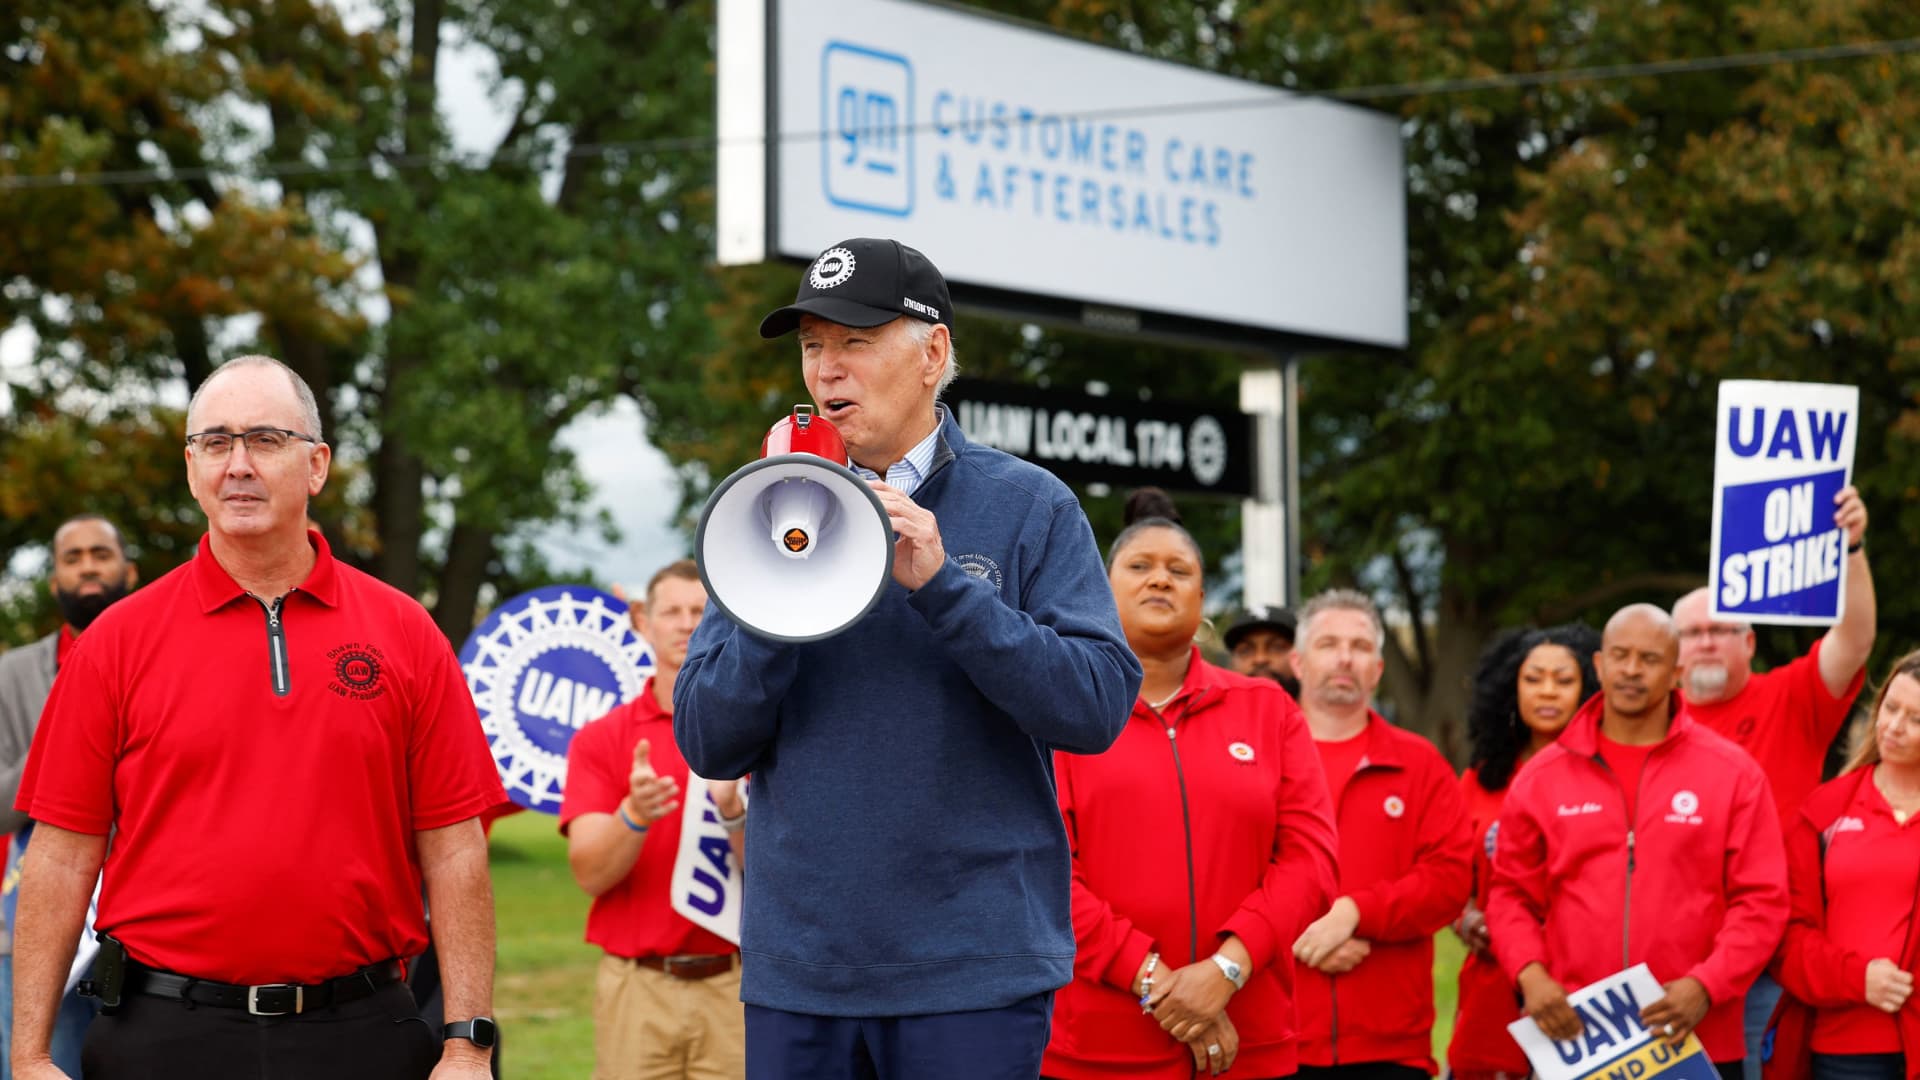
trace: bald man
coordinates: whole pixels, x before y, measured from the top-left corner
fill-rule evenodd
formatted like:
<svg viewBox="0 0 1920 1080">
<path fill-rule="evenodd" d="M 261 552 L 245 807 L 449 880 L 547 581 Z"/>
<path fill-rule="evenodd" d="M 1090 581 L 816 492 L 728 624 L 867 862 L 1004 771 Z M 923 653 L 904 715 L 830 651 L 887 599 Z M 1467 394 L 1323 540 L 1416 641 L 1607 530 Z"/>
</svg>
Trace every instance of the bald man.
<svg viewBox="0 0 1920 1080">
<path fill-rule="evenodd" d="M 1624 607 L 1609 620 L 1595 664 L 1603 689 L 1578 712 L 1556 743 L 1537 754 L 1512 782 L 1501 816 L 1487 919 L 1496 955 L 1522 992 L 1526 1011 L 1548 1036 L 1566 1041 L 1579 1035 L 1582 1024 L 1567 1002 L 1567 992 L 1644 961 L 1666 990 L 1662 999 L 1644 1004 L 1642 1020 L 1675 1046 L 1695 1032 L 1725 1080 L 1739 1078 L 1744 1054 L 1742 998 L 1780 941 L 1789 908 L 1780 824 L 1762 770 L 1743 749 L 1692 720 L 1675 690 L 1679 640 L 1670 615 L 1654 605 Z"/>
</svg>

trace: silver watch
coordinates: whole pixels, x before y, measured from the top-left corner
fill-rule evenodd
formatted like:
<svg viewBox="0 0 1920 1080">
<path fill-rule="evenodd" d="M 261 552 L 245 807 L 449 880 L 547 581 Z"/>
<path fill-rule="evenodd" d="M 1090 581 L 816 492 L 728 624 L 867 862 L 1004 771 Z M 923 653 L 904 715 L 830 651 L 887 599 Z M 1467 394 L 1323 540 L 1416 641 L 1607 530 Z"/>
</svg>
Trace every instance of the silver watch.
<svg viewBox="0 0 1920 1080">
<path fill-rule="evenodd" d="M 1210 958 L 1220 969 L 1224 976 L 1233 984 L 1236 989 L 1244 989 L 1248 975 L 1242 966 L 1220 953 L 1215 953 Z"/>
</svg>

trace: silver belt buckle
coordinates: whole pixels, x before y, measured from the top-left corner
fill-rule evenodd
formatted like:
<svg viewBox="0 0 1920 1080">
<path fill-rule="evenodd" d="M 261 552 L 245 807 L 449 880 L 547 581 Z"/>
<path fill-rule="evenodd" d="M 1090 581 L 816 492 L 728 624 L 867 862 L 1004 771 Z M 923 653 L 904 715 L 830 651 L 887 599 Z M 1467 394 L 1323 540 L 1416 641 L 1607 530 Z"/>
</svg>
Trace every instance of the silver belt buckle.
<svg viewBox="0 0 1920 1080">
<path fill-rule="evenodd" d="M 247 998 L 247 1012 L 252 1015 L 261 1016 L 279 1016 L 302 1013 L 304 1009 L 304 986 L 292 984 L 268 984 L 248 987 Z M 280 991 L 291 990 L 293 994 L 293 1005 L 292 1009 L 264 1010 L 259 1007 L 259 995 L 262 990 L 271 991 Z"/>
</svg>

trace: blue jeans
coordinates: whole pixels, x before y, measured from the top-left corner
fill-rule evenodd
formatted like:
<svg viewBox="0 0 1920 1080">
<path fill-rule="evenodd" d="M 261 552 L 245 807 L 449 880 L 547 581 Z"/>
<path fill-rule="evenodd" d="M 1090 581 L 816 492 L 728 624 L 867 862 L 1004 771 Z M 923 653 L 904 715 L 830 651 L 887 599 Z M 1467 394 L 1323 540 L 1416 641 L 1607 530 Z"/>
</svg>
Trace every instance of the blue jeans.
<svg viewBox="0 0 1920 1080">
<path fill-rule="evenodd" d="M 1904 1055 L 1897 1053 L 1871 1054 L 1826 1054 L 1814 1053 L 1812 1057 L 1812 1080 L 1903 1080 L 1905 1073 Z"/>
<path fill-rule="evenodd" d="M 51 1053 L 54 1063 L 75 1080 L 81 1077 L 81 1049 L 88 1027 L 97 1014 L 97 1001 L 69 992 L 63 997 L 55 1022 L 51 1046 Z M 0 956 L 0 1080 L 12 1080 L 10 1061 L 13 993 L 11 955 Z"/>
<path fill-rule="evenodd" d="M 745 1008 L 747 1080 L 1022 1080 L 1037 1078 L 1050 1032 L 1053 994 L 1048 991 L 1000 1009 L 901 1017 L 847 1018 L 806 1015 L 746 1004 Z"/>
<path fill-rule="evenodd" d="M 1762 1080 L 1763 1046 L 1767 1025 L 1783 993 L 1781 986 L 1764 970 L 1756 979 L 1747 993 L 1744 1004 L 1744 1028 L 1746 1053 L 1743 1080 Z"/>
</svg>

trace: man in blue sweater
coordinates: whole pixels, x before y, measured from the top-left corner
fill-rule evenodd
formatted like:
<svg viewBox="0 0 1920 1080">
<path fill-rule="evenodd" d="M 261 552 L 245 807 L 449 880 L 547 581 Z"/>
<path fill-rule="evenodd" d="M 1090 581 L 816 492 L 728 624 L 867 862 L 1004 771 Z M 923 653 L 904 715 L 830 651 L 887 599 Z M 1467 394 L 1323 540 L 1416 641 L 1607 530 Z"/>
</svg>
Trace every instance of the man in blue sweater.
<svg viewBox="0 0 1920 1080">
<path fill-rule="evenodd" d="M 922 253 L 891 240 L 852 239 L 827 250 L 808 267 L 794 304 L 771 313 L 760 329 L 770 339 L 798 330 L 804 380 L 817 408 L 844 436 L 854 468 L 871 482 L 897 536 L 891 581 L 874 609 L 839 637 L 801 645 L 769 642 L 711 609 L 692 638 L 674 695 L 675 738 L 694 771 L 707 779 L 752 775 L 742 949 L 749 1080 L 1033 1079 L 1049 1036 L 1052 992 L 1073 976 L 1069 853 L 1052 785 L 1051 752 L 1104 752 L 1126 723 L 1142 674 L 1124 639 L 1088 521 L 1070 490 L 1044 470 L 968 440 L 936 397 L 952 377 L 951 303 L 944 279 Z"/>
</svg>

